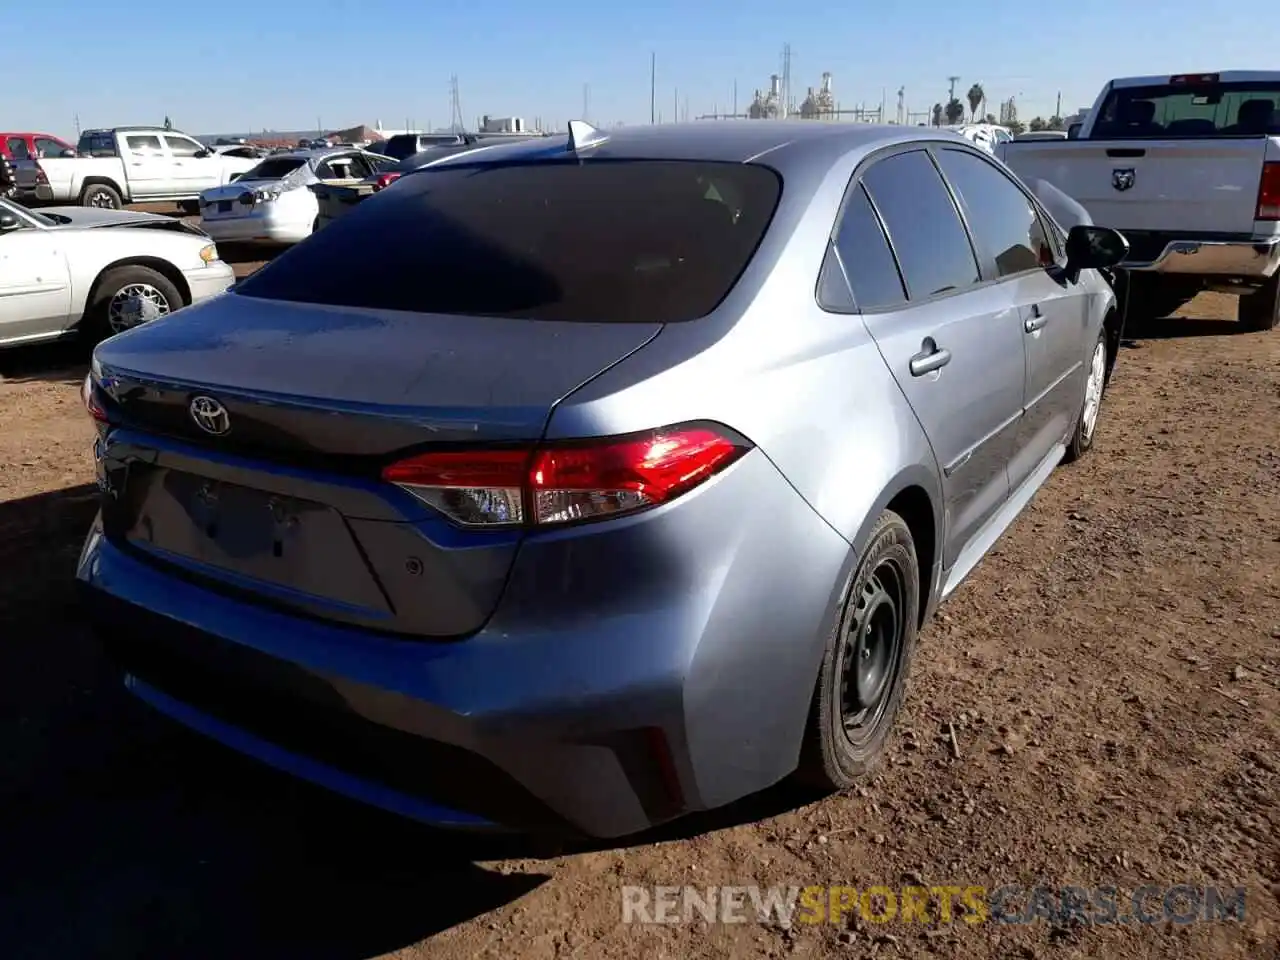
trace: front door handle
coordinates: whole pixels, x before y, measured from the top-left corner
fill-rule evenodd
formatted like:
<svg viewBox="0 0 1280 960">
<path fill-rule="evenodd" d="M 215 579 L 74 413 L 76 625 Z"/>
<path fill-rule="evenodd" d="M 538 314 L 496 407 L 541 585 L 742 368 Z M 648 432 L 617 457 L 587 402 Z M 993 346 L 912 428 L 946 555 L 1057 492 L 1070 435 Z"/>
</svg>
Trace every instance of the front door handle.
<svg viewBox="0 0 1280 960">
<path fill-rule="evenodd" d="M 1024 328 L 1027 333 L 1033 333 L 1043 328 L 1047 322 L 1047 318 L 1043 313 L 1039 305 L 1034 303 L 1031 308 L 1031 314 L 1024 322 Z"/>
<path fill-rule="evenodd" d="M 940 369 L 949 363 L 951 359 L 951 354 L 949 350 L 938 347 L 932 338 L 925 338 L 921 346 L 921 351 L 909 359 L 909 367 L 911 375 L 915 377 L 920 377 Z"/>
</svg>

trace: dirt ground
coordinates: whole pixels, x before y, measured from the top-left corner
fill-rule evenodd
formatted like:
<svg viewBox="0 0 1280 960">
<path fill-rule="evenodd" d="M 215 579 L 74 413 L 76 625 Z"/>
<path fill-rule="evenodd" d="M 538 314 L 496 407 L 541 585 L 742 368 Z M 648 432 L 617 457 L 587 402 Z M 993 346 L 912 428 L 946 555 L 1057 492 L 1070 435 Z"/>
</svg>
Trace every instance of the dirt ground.
<svg viewBox="0 0 1280 960">
<path fill-rule="evenodd" d="M 1131 331 L 1103 410 L 1098 446 L 1084 462 L 1061 470 L 923 636 L 900 729 L 883 773 L 852 795 L 811 802 L 785 789 L 632 844 L 546 856 L 519 842 L 446 837 L 356 806 L 236 757 L 153 715 L 124 695 L 79 623 L 69 579 L 93 505 L 89 423 L 77 400 L 85 359 L 72 347 L 0 354 L 0 922 L 6 958 L 370 958 L 768 957 L 1161 958 L 1280 957 L 1280 468 L 1280 335 L 1236 335 L 1231 298 L 1204 294 L 1173 319 Z M 978 924 L 705 925 L 636 926 L 621 923 L 621 885 L 915 884 L 963 886 L 1206 884 L 1247 888 L 1244 921 L 1182 925 Z"/>
</svg>

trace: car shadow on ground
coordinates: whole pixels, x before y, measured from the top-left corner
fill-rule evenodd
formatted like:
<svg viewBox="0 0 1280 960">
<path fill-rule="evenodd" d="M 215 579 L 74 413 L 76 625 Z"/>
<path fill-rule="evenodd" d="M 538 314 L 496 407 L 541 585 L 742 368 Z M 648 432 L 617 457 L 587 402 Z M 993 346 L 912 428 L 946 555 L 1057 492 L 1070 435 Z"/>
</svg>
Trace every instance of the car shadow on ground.
<svg viewBox="0 0 1280 960">
<path fill-rule="evenodd" d="M 1124 335 L 1126 341 L 1196 338 L 1240 335 L 1243 331 L 1239 324 L 1232 320 L 1176 316 L 1158 319 L 1131 319 L 1125 324 Z"/>
<path fill-rule="evenodd" d="M 0 504 L 0 675 L 0 935 L 5 959 L 74 957 L 169 958 L 255 957 L 354 960 L 393 951 L 522 897 L 547 879 L 540 871 L 505 874 L 476 865 L 479 851 L 465 837 L 451 838 L 343 800 L 231 754 L 155 715 L 127 695 L 78 616 L 71 579 L 82 539 L 96 509 L 95 487 L 86 485 Z"/>
<path fill-rule="evenodd" d="M 43 382 L 77 384 L 83 380 L 88 371 L 91 349 L 83 339 L 73 336 L 53 343 L 0 349 L 0 383 Z"/>
<path fill-rule="evenodd" d="M 79 616 L 72 578 L 84 533 L 96 512 L 96 487 L 82 485 L 0 504 L 0 635 L 0 749 L 6 775 L 0 779 L 0 936 L 6 960 L 74 957 L 291 958 L 353 960 L 394 951 L 519 899 L 549 879 L 534 863 L 512 873 L 483 867 L 490 860 L 552 856 L 675 840 L 776 815 L 812 797 L 785 786 L 714 813 L 687 818 L 665 828 L 620 841 L 591 842 L 441 833 L 351 802 L 247 760 L 164 719 L 127 695 Z"/>
</svg>

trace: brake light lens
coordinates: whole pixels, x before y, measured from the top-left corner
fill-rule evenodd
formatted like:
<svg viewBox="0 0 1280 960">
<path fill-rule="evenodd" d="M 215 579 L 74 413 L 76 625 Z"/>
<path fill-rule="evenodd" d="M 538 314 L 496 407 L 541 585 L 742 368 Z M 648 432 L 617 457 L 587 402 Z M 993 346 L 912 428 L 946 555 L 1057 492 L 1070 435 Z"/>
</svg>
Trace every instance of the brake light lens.
<svg viewBox="0 0 1280 960">
<path fill-rule="evenodd" d="M 48 185 L 49 183 L 47 175 L 41 166 L 37 163 L 36 166 L 36 182 L 41 185 Z"/>
<path fill-rule="evenodd" d="M 1187 85 L 1198 85 L 1215 84 L 1219 82 L 1220 75 L 1216 73 L 1205 73 L 1203 74 L 1195 74 L 1175 75 L 1171 76 L 1169 81 L 1170 85 L 1180 86 Z"/>
<path fill-rule="evenodd" d="M 94 420 L 100 423 L 108 423 L 108 418 L 106 412 L 98 402 L 94 394 L 94 382 L 92 374 L 88 374 L 82 385 L 82 401 L 86 410 Z"/>
<path fill-rule="evenodd" d="M 460 525 L 469 527 L 556 526 L 628 514 L 675 500 L 721 471 L 751 449 L 750 444 L 720 427 L 699 424 L 670 427 L 639 434 L 596 440 L 544 444 L 537 447 L 425 453 L 385 467 L 382 478 L 399 486 Z"/>
<path fill-rule="evenodd" d="M 1264 163 L 1259 190 L 1255 219 L 1271 221 L 1280 220 L 1280 162 Z"/>
<path fill-rule="evenodd" d="M 373 183 L 375 192 L 387 187 L 402 175 L 398 172 L 384 172 L 376 176 Z"/>
</svg>

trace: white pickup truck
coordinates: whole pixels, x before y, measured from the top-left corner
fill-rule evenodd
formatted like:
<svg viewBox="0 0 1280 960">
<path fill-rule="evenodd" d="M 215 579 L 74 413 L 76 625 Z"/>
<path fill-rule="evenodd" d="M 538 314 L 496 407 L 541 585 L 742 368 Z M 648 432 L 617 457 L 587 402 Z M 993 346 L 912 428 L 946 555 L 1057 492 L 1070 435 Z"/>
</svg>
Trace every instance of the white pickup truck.
<svg viewBox="0 0 1280 960">
<path fill-rule="evenodd" d="M 1112 80 L 1104 86 L 1076 138 L 998 144 L 995 154 L 1025 181 L 1046 180 L 1085 206 L 1095 223 L 1120 230 L 1131 244 L 1125 264 L 1131 284 L 1130 315 L 1165 316 L 1205 289 L 1239 294 L 1238 320 L 1247 330 L 1273 330 L 1280 322 L 1280 71 L 1236 71 L 1219 73 L 1137 77 Z"/>
<path fill-rule="evenodd" d="M 202 191 L 223 185 L 254 166 L 258 160 L 217 154 L 194 139 L 178 131 L 145 127 L 128 127 L 109 130 L 89 130 L 82 133 L 73 158 L 43 158 L 38 163 L 49 188 L 43 193 L 55 203 L 118 209 L 129 203 L 173 200 L 198 213 L 197 199 Z"/>
</svg>

